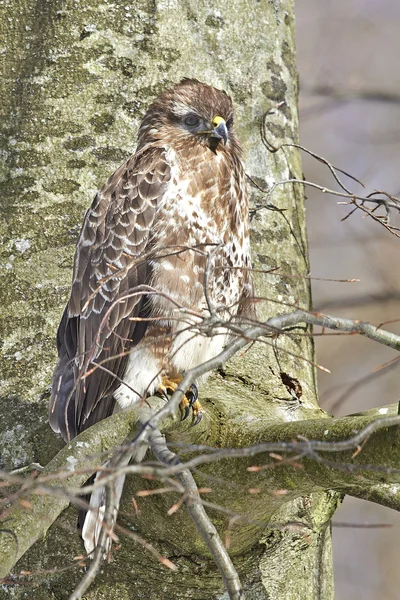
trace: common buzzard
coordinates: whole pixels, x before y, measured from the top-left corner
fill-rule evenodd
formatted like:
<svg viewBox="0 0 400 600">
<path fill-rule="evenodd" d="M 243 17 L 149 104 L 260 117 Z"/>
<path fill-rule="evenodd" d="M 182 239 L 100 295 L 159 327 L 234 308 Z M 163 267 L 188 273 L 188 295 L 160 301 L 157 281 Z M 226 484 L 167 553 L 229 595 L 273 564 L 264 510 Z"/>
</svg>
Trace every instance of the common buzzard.
<svg viewBox="0 0 400 600">
<path fill-rule="evenodd" d="M 227 342 L 229 329 L 206 333 L 202 325 L 211 313 L 218 316 L 219 322 L 237 320 L 244 313 L 251 313 L 253 291 L 250 258 L 248 203 L 245 177 L 240 148 L 233 129 L 233 108 L 231 100 L 226 93 L 192 79 L 184 79 L 151 103 L 139 129 L 137 150 L 109 179 L 97 194 L 85 217 L 76 250 L 71 294 L 58 330 L 57 341 L 59 359 L 54 373 L 50 409 L 50 425 L 67 440 L 112 413 L 117 408 L 125 408 L 160 390 L 173 390 L 185 372 L 218 354 Z M 201 406 L 192 393 L 184 400 L 182 408 L 186 417 L 191 407 L 195 423 L 201 418 Z"/>
</svg>

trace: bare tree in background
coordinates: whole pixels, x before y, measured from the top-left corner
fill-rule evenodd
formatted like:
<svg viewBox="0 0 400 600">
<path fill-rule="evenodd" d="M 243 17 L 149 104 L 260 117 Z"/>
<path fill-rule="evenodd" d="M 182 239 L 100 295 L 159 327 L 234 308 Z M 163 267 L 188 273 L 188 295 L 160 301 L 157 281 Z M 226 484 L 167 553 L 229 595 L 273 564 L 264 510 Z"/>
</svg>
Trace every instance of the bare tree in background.
<svg viewBox="0 0 400 600">
<path fill-rule="evenodd" d="M 300 75 L 299 107 L 301 143 L 359 178 L 366 187 L 351 185 L 353 191 L 363 194 L 366 190 L 383 189 L 399 195 L 398 161 L 400 105 L 398 101 L 399 79 L 395 59 L 400 49 L 398 33 L 400 15 L 399 4 L 394 0 L 384 0 L 378 3 L 360 0 L 338 3 L 306 0 L 296 5 L 296 28 L 297 62 Z M 371 220 L 356 214 L 342 223 L 348 211 L 347 206 L 338 206 L 327 197 L 307 189 L 307 217 L 311 271 L 314 277 L 329 277 L 333 279 L 359 279 L 357 283 L 349 284 L 312 280 L 314 309 L 349 318 L 365 320 L 377 325 L 389 321 L 384 327 L 399 334 L 399 280 L 395 263 L 399 251 L 397 238 L 376 227 Z M 334 520 L 355 524 L 357 528 L 333 528 L 333 539 L 336 595 L 344 600 L 353 600 L 361 596 L 367 600 L 379 597 L 394 599 L 400 583 L 400 575 L 395 558 L 397 551 L 400 523 L 399 514 L 377 505 L 346 497 Z M 333 374 L 320 373 L 318 379 L 320 406 L 336 416 L 359 412 L 398 399 L 398 362 L 388 365 L 397 355 L 386 348 L 373 346 L 356 336 L 315 337 L 318 362 L 329 368 Z M 325 167 L 303 154 L 303 169 L 308 180 L 324 185 L 331 185 L 325 178 Z M 373 530 L 361 526 L 366 524 L 390 524 Z M 343 360 L 343 355 L 352 356 L 351 361 Z M 399 219 L 393 218 L 393 225 L 399 225 Z"/>
<path fill-rule="evenodd" d="M 31 598 L 135 598 L 221 598 L 225 587 L 231 598 L 333 598 L 330 520 L 344 492 L 394 508 L 399 507 L 398 460 L 397 405 L 334 421 L 318 407 L 311 326 L 363 335 L 398 351 L 400 338 L 384 328 L 310 312 L 309 272 L 304 217 L 304 187 L 297 141 L 297 82 L 294 58 L 292 2 L 284 2 L 279 6 L 260 1 L 249 20 L 246 3 L 237 1 L 213 11 L 202 3 L 161 3 L 156 6 L 86 4 L 84 12 L 71 5 L 38 13 L 28 3 L 8 8 L 6 75 L 2 101 L 6 139 L 2 148 L 6 161 L 4 192 L 4 330 L 3 443 L 4 481 L 16 487 L 4 490 L 6 508 L 0 532 L 1 571 L 6 588 L 23 597 L 28 585 Z M 252 193 L 253 257 L 260 321 L 235 332 L 235 338 L 217 360 L 201 369 L 219 369 L 200 394 L 207 413 L 200 426 L 192 429 L 172 419 L 181 398 L 178 391 L 165 407 L 162 400 L 150 399 L 146 414 L 118 414 L 84 433 L 54 457 L 58 449 L 42 416 L 46 411 L 45 390 L 54 361 L 54 331 L 69 285 L 72 251 L 83 209 L 100 181 L 134 148 L 135 130 L 148 101 L 169 83 L 187 74 L 230 91 L 236 103 L 239 136 L 243 141 Z M 144 465 L 114 466 L 132 473 L 121 510 L 120 549 L 113 554 L 114 561 L 97 572 L 102 552 L 83 575 L 84 558 L 75 527 L 76 511 L 68 508 L 45 538 L 34 546 L 70 501 L 79 505 L 79 487 L 112 449 L 131 439 L 136 429 L 135 443 L 149 443 L 154 453 Z M 29 474 L 22 484 L 14 468 L 34 462 L 48 465 L 40 477 Z M 348 187 L 346 200 L 368 211 L 367 194 L 356 194 Z M 385 210 L 397 210 L 396 199 L 381 194 L 377 200 Z M 124 458 L 125 445 L 114 460 Z M 84 588 L 97 576 L 88 593 Z"/>
</svg>

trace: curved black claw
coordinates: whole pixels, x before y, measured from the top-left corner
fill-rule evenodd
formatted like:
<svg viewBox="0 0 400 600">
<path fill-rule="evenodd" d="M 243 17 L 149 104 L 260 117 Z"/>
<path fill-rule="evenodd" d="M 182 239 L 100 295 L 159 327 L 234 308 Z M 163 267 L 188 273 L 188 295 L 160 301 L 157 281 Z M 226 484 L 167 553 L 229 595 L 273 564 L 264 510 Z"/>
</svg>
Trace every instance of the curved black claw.
<svg viewBox="0 0 400 600">
<path fill-rule="evenodd" d="M 196 425 L 201 422 L 202 416 L 202 409 L 201 405 L 198 400 L 198 390 L 197 385 L 193 383 L 188 390 L 182 400 L 180 406 L 182 414 L 181 421 L 185 421 L 192 411 L 194 421 L 191 426 L 192 427 Z"/>
<path fill-rule="evenodd" d="M 169 397 L 167 392 L 165 388 L 162 388 L 158 390 L 161 396 L 162 396 L 164 400 L 168 402 L 170 398 Z"/>
<path fill-rule="evenodd" d="M 181 418 L 181 421 L 184 421 L 189 416 L 191 405 L 189 404 L 184 407 L 184 413 Z"/>
<path fill-rule="evenodd" d="M 193 383 L 186 394 L 186 396 L 189 402 L 189 405 L 191 408 L 198 398 L 198 390 L 197 385 Z"/>
<path fill-rule="evenodd" d="M 193 427 L 197 425 L 201 422 L 203 415 L 203 413 L 201 412 L 199 412 L 196 419 L 191 425 L 190 427 Z"/>
</svg>

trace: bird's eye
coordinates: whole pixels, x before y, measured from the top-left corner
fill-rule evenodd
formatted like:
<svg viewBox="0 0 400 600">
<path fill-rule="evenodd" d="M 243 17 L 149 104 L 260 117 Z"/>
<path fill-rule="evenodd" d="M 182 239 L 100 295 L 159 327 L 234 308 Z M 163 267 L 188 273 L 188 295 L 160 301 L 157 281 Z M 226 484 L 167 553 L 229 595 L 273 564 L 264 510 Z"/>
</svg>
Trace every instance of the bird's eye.
<svg viewBox="0 0 400 600">
<path fill-rule="evenodd" d="M 233 123 L 233 117 L 230 117 L 226 122 L 227 127 L 230 128 L 232 127 Z"/>
<path fill-rule="evenodd" d="M 196 115 L 192 114 L 190 115 L 189 115 L 184 119 L 184 123 L 189 126 L 192 127 L 197 126 L 199 123 L 199 119 Z"/>
</svg>

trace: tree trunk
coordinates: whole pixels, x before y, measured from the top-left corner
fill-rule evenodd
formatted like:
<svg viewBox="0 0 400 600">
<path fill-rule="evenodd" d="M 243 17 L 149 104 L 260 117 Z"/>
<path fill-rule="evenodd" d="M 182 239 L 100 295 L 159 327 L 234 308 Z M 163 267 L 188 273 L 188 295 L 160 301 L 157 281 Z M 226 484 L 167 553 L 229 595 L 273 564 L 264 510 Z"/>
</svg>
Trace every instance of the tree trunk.
<svg viewBox="0 0 400 600">
<path fill-rule="evenodd" d="M 37 459 L 45 465 L 60 446 L 45 422 L 47 407 L 46 391 L 55 360 L 55 332 L 69 289 L 74 248 L 83 215 L 97 188 L 135 148 L 136 129 L 150 101 L 164 88 L 186 75 L 227 90 L 233 97 L 236 109 L 236 129 L 243 146 L 247 173 L 264 189 L 276 181 L 303 177 L 298 152 L 289 148 L 269 152 L 259 138 L 263 114 L 284 100 L 284 106 L 267 116 L 265 132 L 271 148 L 298 139 L 293 2 L 225 0 L 214 9 L 204 0 L 141 0 L 129 2 L 7 0 L 3 19 L 4 79 L 0 93 L 5 137 L 1 147 L 5 160 L 2 188 L 4 222 L 2 226 L 2 337 L 4 341 L 1 369 L 5 381 L 2 387 L 0 440 L 4 465 L 11 468 Z M 256 524 L 234 525 L 230 533 L 232 555 L 249 600 L 333 599 L 331 543 L 329 522 L 339 500 L 335 493 L 320 493 L 277 504 L 271 489 L 270 521 Z M 201 391 L 202 402 L 212 415 L 220 415 L 210 430 L 200 429 L 202 444 L 246 446 L 246 439 L 241 439 L 241 422 L 254 422 L 263 441 L 261 424 L 325 417 L 317 402 L 311 337 L 295 335 L 255 344 L 244 356 L 237 356 L 218 372 Z M 169 518 L 165 509 L 175 501 L 170 495 L 143 499 L 138 516 L 133 513 L 131 497 L 145 482 L 132 477 L 125 492 L 122 523 L 146 538 L 178 565 L 178 572 L 168 571 L 139 545 L 127 539 L 86 595 L 87 600 L 176 599 L 225 599 L 221 580 L 183 509 Z M 287 304 L 310 307 L 307 248 L 303 191 L 288 184 L 278 187 L 269 201 L 280 210 L 259 207 L 266 204 L 266 196 L 252 186 L 252 245 L 260 319 L 288 311 Z M 41 543 L 34 546 L 19 562 L 14 572 L 64 566 L 83 550 L 74 529 L 75 510 L 67 510 Z M 82 573 L 77 569 L 53 576 L 29 591 L 31 599 L 67 598 Z M 252 503 L 252 495 L 238 486 L 235 490 L 216 483 L 210 499 L 239 512 Z M 209 513 L 223 535 L 230 518 L 213 511 Z M 206 468 L 203 473 L 223 478 L 223 463 Z M 177 430 L 170 439 L 185 439 Z M 209 485 L 208 478 L 199 477 L 199 484 Z M 237 497 L 229 506 L 226 497 Z"/>
</svg>

